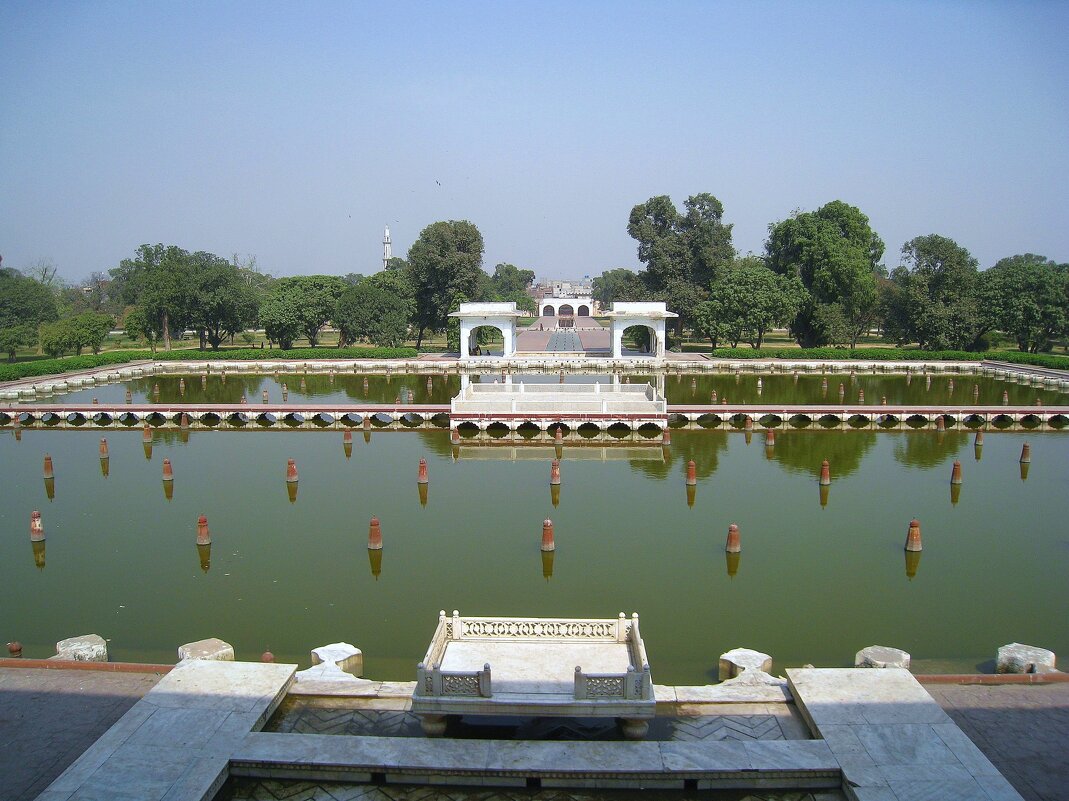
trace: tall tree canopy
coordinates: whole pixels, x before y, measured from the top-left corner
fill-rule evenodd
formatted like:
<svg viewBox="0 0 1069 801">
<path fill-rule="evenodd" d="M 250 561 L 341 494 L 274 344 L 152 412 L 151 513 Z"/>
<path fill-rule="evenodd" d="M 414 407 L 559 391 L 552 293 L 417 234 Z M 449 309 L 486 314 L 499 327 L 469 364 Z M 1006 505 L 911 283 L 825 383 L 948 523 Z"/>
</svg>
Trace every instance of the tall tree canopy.
<svg viewBox="0 0 1069 801">
<path fill-rule="evenodd" d="M 346 289 L 339 299 L 333 319 L 340 332 L 342 341 L 347 343 L 362 339 L 379 346 L 394 347 L 402 344 L 407 336 L 412 305 L 397 293 L 368 278 Z"/>
<path fill-rule="evenodd" d="M 299 335 L 303 335 L 312 347 L 316 346 L 322 326 L 331 320 L 337 308 L 337 301 L 348 286 L 341 277 L 327 275 L 281 277 L 274 284 L 260 308 L 260 319 L 269 338 L 279 342 L 281 348 L 288 349 Z"/>
<path fill-rule="evenodd" d="M 514 265 L 506 263 L 500 263 L 495 266 L 493 274 L 490 278 L 490 288 L 495 296 L 504 299 L 517 293 L 523 293 L 534 283 L 535 275 L 533 270 L 519 268 Z"/>
<path fill-rule="evenodd" d="M 217 349 L 224 339 L 235 334 L 256 322 L 259 303 L 258 293 L 245 279 L 240 269 L 229 261 L 209 253 L 199 252 L 190 255 L 192 285 L 190 289 L 190 324 L 201 335 L 202 345 L 206 341 L 213 349 Z"/>
<path fill-rule="evenodd" d="M 728 340 L 734 348 L 744 338 L 754 347 L 760 349 L 765 335 L 771 328 L 789 323 L 797 313 L 806 296 L 806 291 L 797 277 L 777 274 L 770 270 L 759 257 L 748 256 L 739 259 L 711 285 L 710 298 L 699 305 L 695 325 L 716 346 L 720 339 Z"/>
<path fill-rule="evenodd" d="M 973 349 L 984 332 L 984 323 L 978 304 L 980 277 L 977 260 L 952 239 L 935 234 L 913 238 L 902 246 L 902 264 L 893 270 L 884 292 L 883 307 L 885 333 L 900 343 L 918 342 L 921 348 L 934 350 Z"/>
<path fill-rule="evenodd" d="M 1021 350 L 1034 353 L 1051 349 L 1053 337 L 1069 335 L 1069 264 L 1059 264 L 1037 254 L 1024 254 L 1002 259 L 983 275 L 984 281 L 981 290 L 982 305 L 992 317 L 991 323 L 1014 338 Z"/>
<path fill-rule="evenodd" d="M 38 328 L 41 323 L 55 320 L 58 316 L 54 293 L 49 287 L 38 281 L 24 276 L 15 269 L 1 268 L 0 273 L 0 350 L 7 353 L 10 360 L 14 360 L 16 348 L 33 346 L 38 341 Z"/>
<path fill-rule="evenodd" d="M 723 205 L 714 195 L 703 193 L 687 198 L 681 215 L 668 196 L 657 196 L 633 207 L 629 217 L 628 234 L 638 242 L 638 258 L 647 266 L 642 278 L 652 295 L 663 300 L 680 315 L 677 323 L 680 330 L 692 321 L 697 305 L 706 298 L 708 285 L 730 265 L 735 255 L 732 239 L 732 225 L 723 223 Z"/>
<path fill-rule="evenodd" d="M 877 308 L 876 277 L 881 269 L 879 263 L 884 251 L 884 242 L 870 229 L 868 218 L 860 210 L 841 201 L 832 201 L 814 212 L 798 213 L 786 220 L 770 225 L 766 249 L 768 264 L 777 273 L 799 277 L 810 295 L 791 325 L 794 336 L 803 347 L 814 347 L 844 336 L 852 347 L 871 322 Z M 843 332 L 837 336 L 832 332 L 841 326 Z"/>
<path fill-rule="evenodd" d="M 424 330 L 441 331 L 446 327 L 449 312 L 458 296 L 478 297 L 480 282 L 488 278 L 482 270 L 483 239 L 477 227 L 469 221 L 439 221 L 424 228 L 408 252 L 408 261 L 416 292 L 416 305 L 417 347 L 421 346 Z"/>
<path fill-rule="evenodd" d="M 613 268 L 605 271 L 593 279 L 592 293 L 593 297 L 603 309 L 607 309 L 611 304 L 617 301 L 640 301 L 648 298 L 648 290 L 639 273 L 626 268 Z"/>
<path fill-rule="evenodd" d="M 176 246 L 152 245 L 145 244 L 139 247 L 134 258 L 123 260 L 118 267 L 110 271 L 112 278 L 111 293 L 125 305 L 139 304 L 146 315 L 158 321 L 165 349 L 171 349 L 171 331 L 183 331 L 190 322 L 192 294 L 193 263 L 188 252 Z"/>
</svg>

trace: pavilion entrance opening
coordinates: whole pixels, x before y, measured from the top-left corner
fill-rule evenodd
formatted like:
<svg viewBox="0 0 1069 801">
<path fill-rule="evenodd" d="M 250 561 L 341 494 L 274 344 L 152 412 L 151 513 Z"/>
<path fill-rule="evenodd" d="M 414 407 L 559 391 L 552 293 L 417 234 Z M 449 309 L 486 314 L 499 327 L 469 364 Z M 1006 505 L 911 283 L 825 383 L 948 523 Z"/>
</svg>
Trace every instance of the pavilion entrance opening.
<svg viewBox="0 0 1069 801">
<path fill-rule="evenodd" d="M 468 343 L 469 347 L 468 351 L 471 355 L 494 356 L 503 356 L 505 334 L 501 328 L 491 325 L 481 325 L 472 329 L 469 335 Z"/>
<path fill-rule="evenodd" d="M 640 324 L 635 324 L 625 328 L 623 332 L 623 344 L 626 349 L 644 354 L 649 354 L 653 352 L 652 344 L 655 340 L 656 336 L 656 330 L 651 326 Z"/>
</svg>

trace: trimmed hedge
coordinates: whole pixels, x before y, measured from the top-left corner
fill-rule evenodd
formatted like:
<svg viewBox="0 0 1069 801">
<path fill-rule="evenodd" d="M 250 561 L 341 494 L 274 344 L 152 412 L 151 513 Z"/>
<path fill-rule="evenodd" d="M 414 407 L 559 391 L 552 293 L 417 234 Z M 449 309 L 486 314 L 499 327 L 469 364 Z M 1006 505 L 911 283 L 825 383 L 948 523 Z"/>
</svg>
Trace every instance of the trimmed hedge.
<svg viewBox="0 0 1069 801">
<path fill-rule="evenodd" d="M 154 356 L 149 350 L 123 351 L 110 351 L 95 355 L 74 356 L 56 359 L 44 359 L 0 365 L 0 381 L 11 381 L 29 377 L 79 371 L 137 361 L 201 361 L 234 360 L 262 361 L 279 360 L 370 359 L 396 359 L 415 358 L 419 353 L 412 348 L 304 348 L 285 350 L 243 349 L 213 351 L 187 350 L 158 351 Z"/>
<path fill-rule="evenodd" d="M 251 361 L 349 359 L 398 359 L 415 358 L 419 353 L 412 348 L 301 348 L 286 350 L 266 350 L 241 348 L 216 351 L 184 350 L 160 351 L 154 356 L 148 350 L 116 351 L 57 359 L 45 359 L 0 365 L 0 382 L 36 376 L 58 374 L 141 360 L 180 361 L 246 360 Z M 1069 356 L 1062 356 L 1004 351 L 980 353 L 957 351 L 923 351 L 914 349 L 874 348 L 851 351 L 839 348 L 781 349 L 722 348 L 710 354 L 713 358 L 734 360 L 773 359 L 798 360 L 918 361 L 965 361 L 996 360 L 1069 371 Z"/>
<path fill-rule="evenodd" d="M 1031 354 L 1013 351 L 968 352 L 964 351 L 925 351 L 917 349 L 885 348 L 881 347 L 852 350 L 843 348 L 781 349 L 727 348 L 718 349 L 709 354 L 713 358 L 733 360 L 770 359 L 799 360 L 914 361 L 1003 361 L 1045 367 L 1053 369 L 1069 369 L 1069 357 L 1046 354 Z"/>
</svg>

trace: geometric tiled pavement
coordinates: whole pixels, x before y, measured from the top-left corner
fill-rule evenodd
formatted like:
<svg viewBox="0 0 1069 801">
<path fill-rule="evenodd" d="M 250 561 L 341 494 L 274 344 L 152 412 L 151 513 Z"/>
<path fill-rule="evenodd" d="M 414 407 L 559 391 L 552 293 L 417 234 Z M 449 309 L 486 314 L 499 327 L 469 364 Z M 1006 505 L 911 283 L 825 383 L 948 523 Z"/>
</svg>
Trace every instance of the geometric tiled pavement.
<svg viewBox="0 0 1069 801">
<path fill-rule="evenodd" d="M 284 733 L 405 737 L 424 737 L 418 717 L 410 712 L 319 708 L 312 706 L 295 706 L 275 715 L 266 730 Z M 785 712 L 784 716 L 772 714 L 659 717 L 651 721 L 647 741 L 741 741 L 794 739 L 804 735 L 801 726 Z M 618 740 L 624 737 L 613 720 L 557 718 L 511 719 L 502 718 L 483 723 L 468 720 L 451 721 L 448 736 L 455 738 L 549 740 Z"/>
<path fill-rule="evenodd" d="M 718 792 L 658 791 L 621 791 L 601 790 L 593 791 L 546 789 L 431 787 L 411 785 L 379 785 L 239 779 L 233 779 L 217 798 L 238 801 L 544 801 L 669 801 L 792 801 L 844 801 L 844 796 L 834 791 L 793 792 L 789 791 L 722 791 Z"/>
</svg>

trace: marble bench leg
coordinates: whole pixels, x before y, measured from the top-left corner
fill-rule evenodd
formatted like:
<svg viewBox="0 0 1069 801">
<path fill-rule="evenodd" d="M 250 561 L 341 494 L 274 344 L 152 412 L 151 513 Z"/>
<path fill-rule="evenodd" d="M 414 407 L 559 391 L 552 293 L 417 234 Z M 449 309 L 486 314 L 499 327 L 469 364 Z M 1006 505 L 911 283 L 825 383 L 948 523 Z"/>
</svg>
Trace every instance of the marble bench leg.
<svg viewBox="0 0 1069 801">
<path fill-rule="evenodd" d="M 439 737 L 445 734 L 447 720 L 447 716 L 439 714 L 422 714 L 420 717 L 420 725 L 425 735 L 429 737 Z"/>
<path fill-rule="evenodd" d="M 626 739 L 633 740 L 641 740 L 647 735 L 649 726 L 648 720 L 635 718 L 621 718 L 617 720 Z"/>
</svg>

